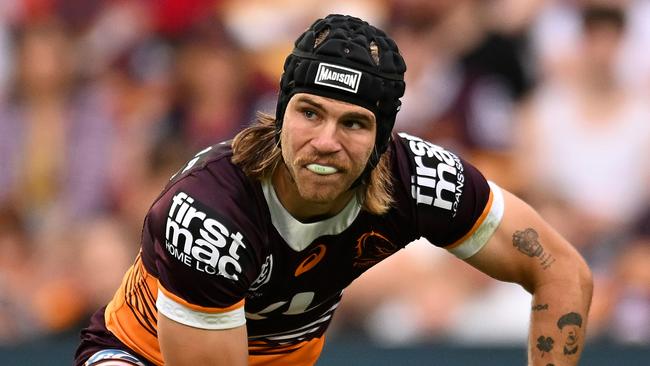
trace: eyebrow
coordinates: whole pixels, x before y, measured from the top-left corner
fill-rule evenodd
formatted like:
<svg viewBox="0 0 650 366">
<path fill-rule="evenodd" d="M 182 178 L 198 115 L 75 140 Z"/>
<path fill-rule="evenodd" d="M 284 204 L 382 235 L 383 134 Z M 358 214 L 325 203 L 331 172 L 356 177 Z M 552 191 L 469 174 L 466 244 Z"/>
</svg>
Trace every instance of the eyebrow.
<svg viewBox="0 0 650 366">
<path fill-rule="evenodd" d="M 349 118 L 365 120 L 365 121 L 370 122 L 373 120 L 368 114 L 357 112 L 345 112 L 340 118 Z M 303 102 L 308 104 L 322 111 L 326 111 L 323 105 L 315 101 L 308 97 L 301 96 L 297 98 L 297 102 Z"/>
<path fill-rule="evenodd" d="M 343 114 L 342 118 L 355 119 L 357 119 L 365 121 L 369 123 L 373 121 L 373 119 L 371 118 L 366 114 L 361 113 L 357 112 L 349 112 Z"/>
<path fill-rule="evenodd" d="M 303 102 L 309 104 L 318 109 L 323 110 L 325 109 L 321 104 L 307 97 L 301 96 L 302 97 L 298 97 L 297 102 Z"/>
</svg>

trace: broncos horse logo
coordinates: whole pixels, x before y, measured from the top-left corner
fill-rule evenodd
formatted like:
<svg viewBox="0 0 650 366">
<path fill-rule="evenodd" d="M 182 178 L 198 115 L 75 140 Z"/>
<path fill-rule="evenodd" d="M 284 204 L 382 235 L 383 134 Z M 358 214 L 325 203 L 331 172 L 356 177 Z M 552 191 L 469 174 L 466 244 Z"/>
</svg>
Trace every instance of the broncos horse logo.
<svg viewBox="0 0 650 366">
<path fill-rule="evenodd" d="M 357 268 L 367 269 L 396 252 L 397 248 L 391 241 L 381 234 L 373 231 L 362 234 L 357 240 L 356 249 L 356 254 L 353 265 Z"/>
</svg>

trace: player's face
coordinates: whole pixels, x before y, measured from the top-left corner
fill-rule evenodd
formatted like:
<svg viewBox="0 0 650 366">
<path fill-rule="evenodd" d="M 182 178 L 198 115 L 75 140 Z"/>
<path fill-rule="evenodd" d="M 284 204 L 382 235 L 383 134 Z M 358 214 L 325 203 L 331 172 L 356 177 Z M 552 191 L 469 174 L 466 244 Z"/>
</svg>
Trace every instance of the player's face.
<svg viewBox="0 0 650 366">
<path fill-rule="evenodd" d="M 285 180 L 294 187 L 304 204 L 331 205 L 337 207 L 348 200 L 353 193 L 348 190 L 364 170 L 374 146 L 376 131 L 376 119 L 372 112 L 360 106 L 311 94 L 299 93 L 292 97 L 286 108 L 281 135 L 282 153 L 286 167 Z"/>
</svg>

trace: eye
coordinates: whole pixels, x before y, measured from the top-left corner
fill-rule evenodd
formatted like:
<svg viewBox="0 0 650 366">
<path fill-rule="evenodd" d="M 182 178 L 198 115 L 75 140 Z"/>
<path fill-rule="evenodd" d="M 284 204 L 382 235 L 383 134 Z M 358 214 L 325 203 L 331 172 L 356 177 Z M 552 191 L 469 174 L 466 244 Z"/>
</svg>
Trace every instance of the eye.
<svg viewBox="0 0 650 366">
<path fill-rule="evenodd" d="M 317 118 L 317 114 L 314 110 L 310 109 L 303 109 L 302 112 L 306 119 L 311 120 L 313 120 Z"/>
<path fill-rule="evenodd" d="M 365 128 L 365 124 L 362 121 L 354 119 L 347 119 L 349 120 L 344 120 L 342 123 L 345 127 L 351 129 L 356 130 L 360 129 Z"/>
</svg>

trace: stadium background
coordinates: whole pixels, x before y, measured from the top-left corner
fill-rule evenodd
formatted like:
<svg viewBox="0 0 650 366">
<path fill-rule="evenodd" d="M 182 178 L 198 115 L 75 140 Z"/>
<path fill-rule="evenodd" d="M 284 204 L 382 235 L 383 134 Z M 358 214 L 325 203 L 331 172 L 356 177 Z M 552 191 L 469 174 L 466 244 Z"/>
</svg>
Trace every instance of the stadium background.
<svg viewBox="0 0 650 366">
<path fill-rule="evenodd" d="M 332 12 L 356 15 L 385 28 L 397 41 L 408 63 L 407 90 L 396 128 L 450 147 L 482 169 L 487 177 L 528 200 L 583 253 L 595 274 L 595 292 L 583 365 L 650 365 L 650 159 L 650 0 L 375 0 L 327 1 L 305 0 L 5 0 L 0 2 L 0 365 L 69 365 L 79 331 L 92 311 L 108 301 L 137 250 L 141 221 L 150 203 L 173 172 L 202 147 L 230 137 L 254 118 L 256 110 L 272 111 L 283 58 L 291 50 L 292 40 L 316 18 Z M 530 296 L 517 286 L 495 282 L 427 243 L 418 242 L 352 284 L 336 317 L 320 365 L 524 365 Z"/>
</svg>

